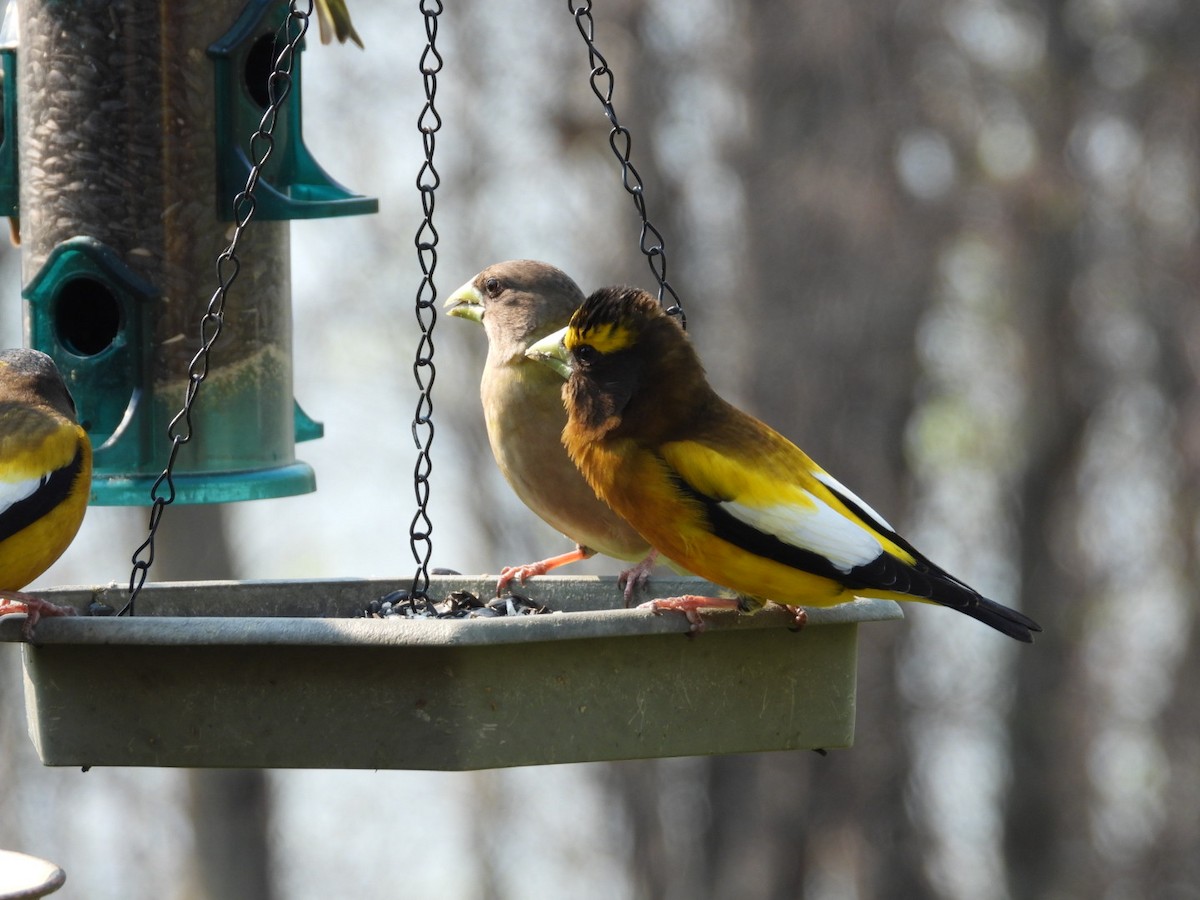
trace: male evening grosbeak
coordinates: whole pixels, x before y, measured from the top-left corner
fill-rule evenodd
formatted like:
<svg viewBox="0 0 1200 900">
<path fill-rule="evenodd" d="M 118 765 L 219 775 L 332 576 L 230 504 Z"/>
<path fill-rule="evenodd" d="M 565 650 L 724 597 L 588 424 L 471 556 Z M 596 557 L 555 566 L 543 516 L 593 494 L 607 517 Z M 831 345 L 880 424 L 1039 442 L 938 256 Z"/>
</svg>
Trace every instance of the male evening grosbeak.
<svg viewBox="0 0 1200 900">
<path fill-rule="evenodd" d="M 35 349 L 0 350 L 0 614 L 27 613 L 24 629 L 27 639 L 40 616 L 70 614 L 74 612 L 19 591 L 46 570 L 70 544 L 82 522 L 90 491 L 92 458 L 90 442 L 84 430 L 77 423 L 74 403 L 52 359 Z"/>
<path fill-rule="evenodd" d="M 566 454 L 560 438 L 567 421 L 559 376 L 525 356 L 532 341 L 562 328 L 585 297 L 574 281 L 559 269 L 533 260 L 510 260 L 486 268 L 450 296 L 444 304 L 449 315 L 482 323 L 488 340 L 488 353 L 481 381 L 481 397 L 490 445 L 500 470 L 519 498 L 538 516 L 577 544 L 576 550 L 538 562 L 502 568 L 498 592 L 515 579 L 521 581 L 600 552 L 617 559 L 643 562 L 621 574 L 627 604 L 636 586 L 647 578 L 654 559 L 646 540 L 596 496 Z"/>
<path fill-rule="evenodd" d="M 709 385 L 698 356 L 678 323 L 646 292 L 632 288 L 601 288 L 586 299 L 566 328 L 537 342 L 527 353 L 568 378 L 562 394 L 569 416 L 562 443 L 595 492 L 640 532 L 663 555 L 696 574 L 736 592 L 741 600 L 688 596 L 651 601 L 642 607 L 685 611 L 694 628 L 702 627 L 697 610 L 716 607 L 756 610 L 768 599 L 787 605 L 831 606 L 858 596 L 931 602 L 961 611 L 1020 641 L 1030 642 L 1040 628 L 1031 618 L 986 598 L 927 559 L 895 532 L 889 523 L 780 434 L 720 398 Z"/>
</svg>

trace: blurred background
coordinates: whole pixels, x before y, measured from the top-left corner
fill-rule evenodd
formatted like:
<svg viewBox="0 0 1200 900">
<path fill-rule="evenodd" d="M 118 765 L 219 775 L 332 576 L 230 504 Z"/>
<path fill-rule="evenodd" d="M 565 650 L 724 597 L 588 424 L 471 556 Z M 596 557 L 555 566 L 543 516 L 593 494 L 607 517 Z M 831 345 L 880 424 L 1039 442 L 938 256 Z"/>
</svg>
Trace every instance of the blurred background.
<svg viewBox="0 0 1200 900">
<path fill-rule="evenodd" d="M 63 898 L 728 898 L 1200 898 L 1200 659 L 1195 650 L 1200 333 L 1197 171 L 1200 118 L 1200 5 L 1180 0 L 802 0 L 616 0 L 596 6 L 597 42 L 616 74 L 615 98 L 696 344 L 719 391 L 794 439 L 942 564 L 1002 603 L 1022 607 L 1046 629 L 1031 648 L 943 610 L 908 607 L 906 621 L 862 628 L 856 747 L 824 757 L 802 752 L 459 773 L 42 769 L 25 734 L 18 647 L 0 645 L 0 846 L 50 858 L 69 871 Z M 230 506 L 168 508 L 153 578 L 406 576 L 411 558 L 416 261 L 423 24 L 415 3 L 350 0 L 366 50 L 310 43 L 304 58 L 305 140 L 334 178 L 381 200 L 378 216 L 292 224 L 297 398 L 327 435 L 296 450 L 318 473 L 316 494 Z M 439 297 L 496 260 L 532 256 L 565 267 L 586 291 L 614 281 L 655 286 L 637 246 L 639 224 L 606 139 L 608 125 L 588 84 L 587 53 L 566 4 L 512 1 L 450 7 L 441 18 L 438 159 Z M 477 574 L 565 550 L 565 542 L 522 508 L 492 466 L 478 403 L 483 331 L 443 316 L 435 327 L 434 564 Z M 125 582 L 147 510 L 94 507 L 73 548 L 37 585 Z M 21 344 L 18 252 L 0 249 L 0 345 Z M 582 571 L 615 573 L 616 564 L 594 559 Z M 216 285 L 196 284 L 198 310 Z"/>
</svg>

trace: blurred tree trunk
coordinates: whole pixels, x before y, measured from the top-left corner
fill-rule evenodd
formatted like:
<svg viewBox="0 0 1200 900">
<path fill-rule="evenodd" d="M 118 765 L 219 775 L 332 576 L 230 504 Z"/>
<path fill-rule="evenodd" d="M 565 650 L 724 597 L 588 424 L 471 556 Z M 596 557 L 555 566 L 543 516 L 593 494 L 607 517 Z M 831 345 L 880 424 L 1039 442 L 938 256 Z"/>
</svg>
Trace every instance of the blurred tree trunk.
<svg viewBox="0 0 1200 900">
<path fill-rule="evenodd" d="M 1172 693 L 1163 715 L 1162 741 L 1169 766 L 1167 794 L 1171 801 L 1164 818 L 1163 837 L 1151 850 L 1145 864 L 1145 881 L 1181 897 L 1200 884 L 1200 819 L 1200 734 L 1195 723 L 1200 704 L 1200 616 L 1196 616 L 1195 586 L 1200 584 L 1200 542 L 1184 539 L 1183 580 L 1192 587 L 1192 606 L 1180 667 L 1171 680 Z M 1200 353 L 1200 309 L 1195 300 L 1200 291 L 1200 263 L 1189 240 L 1180 247 L 1181 255 L 1161 275 L 1160 291 L 1170 299 L 1172 316 L 1156 322 L 1156 333 L 1167 354 L 1166 386 L 1172 409 L 1177 411 L 1175 442 L 1180 458 L 1181 481 L 1171 532 L 1182 536 L 1195 535 L 1200 527 Z M 1179 29 L 1182 46 L 1178 57 L 1186 62 L 1187 77 L 1182 83 L 1200 84 L 1200 63 L 1194 55 L 1195 40 L 1200 40 L 1200 16 L 1193 14 L 1186 26 Z"/>
<path fill-rule="evenodd" d="M 1028 267 L 1028 304 L 1022 321 L 1030 383 L 1036 386 L 1031 396 L 1028 456 L 1019 502 L 1022 607 L 1045 628 L 1033 653 L 1023 655 L 1018 670 L 1011 739 L 1015 780 L 1008 810 L 1006 855 L 1013 861 L 1011 880 L 1016 897 L 1052 896 L 1067 888 L 1080 863 L 1064 837 L 1078 832 L 1086 818 L 1087 777 L 1084 765 L 1088 732 L 1080 699 L 1087 692 L 1079 649 L 1085 605 L 1088 588 L 1079 568 L 1063 565 L 1061 528 L 1071 528 L 1078 510 L 1073 488 L 1091 400 L 1075 390 L 1086 363 L 1069 337 L 1073 332 L 1068 305 L 1073 269 L 1071 231 L 1076 222 L 1046 222 L 1043 210 L 1029 206 L 1011 227 L 1019 248 L 1015 255 Z"/>
<path fill-rule="evenodd" d="M 1019 667 L 1012 735 L 1015 783 L 1006 826 L 1013 892 L 1020 897 L 1097 896 L 1115 886 L 1127 896 L 1165 895 L 1197 881 L 1195 843 L 1200 833 L 1200 783 L 1195 774 L 1200 747 L 1195 735 L 1197 657 L 1194 612 L 1172 609 L 1171 586 L 1181 582 L 1186 603 L 1193 603 L 1196 574 L 1194 530 L 1197 493 L 1195 298 L 1199 281 L 1193 242 L 1154 220 L 1138 166 L 1115 178 L 1099 154 L 1116 146 L 1096 124 L 1108 115 L 1110 127 L 1132 126 L 1141 165 L 1152 171 L 1154 155 L 1169 161 L 1173 144 L 1188 135 L 1190 179 L 1181 173 L 1171 189 L 1178 198 L 1195 179 L 1195 38 L 1200 31 L 1200 17 L 1190 4 L 1159 17 L 1115 23 L 1111 33 L 1079 17 L 1074 4 L 1052 3 L 1046 8 L 1047 62 L 1035 102 L 1027 104 L 1046 154 L 1034 191 L 1014 205 L 1010 231 L 1014 263 L 1024 268 L 1029 300 L 1022 320 L 1032 399 L 1028 464 L 1021 498 L 1022 605 L 1047 629 Z M 1120 85 L 1098 59 L 1105 43 L 1129 38 L 1157 46 L 1154 68 L 1141 78 Z M 1154 423 L 1160 399 L 1166 407 L 1153 435 L 1106 430 L 1121 407 Z M 1095 459 L 1118 459 L 1136 447 L 1133 468 L 1096 470 Z M 1150 341 L 1114 352 L 1114 326 Z M 1184 636 L 1160 636 L 1164 615 L 1180 617 Z M 1130 531 L 1129 523 L 1149 510 L 1155 517 Z M 1121 621 L 1112 622 L 1114 595 L 1121 596 Z M 1112 683 L 1132 665 L 1136 682 Z M 1122 499 L 1122 488 L 1133 485 L 1138 500 Z M 1144 778 L 1139 789 L 1111 782 Z M 1176 685 L 1160 702 L 1160 684 Z M 1113 763 L 1116 745 L 1125 762 Z M 1155 508 L 1159 490 L 1167 501 Z"/>
<path fill-rule="evenodd" d="M 193 864 L 183 896 L 203 900 L 270 900 L 275 895 L 271 876 L 270 831 L 270 794 L 267 776 L 262 770 L 188 770 L 188 793 L 195 844 Z M 157 581 L 213 580 L 235 577 L 223 507 L 216 505 L 176 505 L 165 512 L 157 540 L 153 578 Z"/>
<path fill-rule="evenodd" d="M 1069 227 L 1054 235 L 1028 220 L 1013 225 L 1018 234 L 1023 224 L 1032 226 L 1021 256 L 1030 268 L 1028 282 L 1031 296 L 1024 320 L 1029 378 L 1037 387 L 1031 399 L 1030 444 L 1019 504 L 1022 607 L 1045 628 L 1037 643 L 1037 652 L 1024 655 L 1019 666 L 1011 740 L 1015 782 L 1009 805 L 1007 855 L 1014 863 L 1010 878 L 1017 897 L 1053 896 L 1079 861 L 1066 857 L 1063 835 L 1076 831 L 1086 815 L 1086 773 L 1080 761 L 1086 756 L 1087 727 L 1079 719 L 1083 691 L 1079 638 L 1084 607 L 1063 600 L 1087 596 L 1078 570 L 1064 567 L 1055 530 L 1073 519 L 1074 498 L 1072 489 L 1089 403 L 1070 388 L 1072 371 L 1078 373 L 1081 360 L 1062 335 L 1071 333 L 1066 307 L 1071 268 L 1062 261 L 1071 254 Z"/>
<path fill-rule="evenodd" d="M 1157 344 L 1163 348 L 1163 388 L 1169 417 L 1170 433 L 1152 437 L 1169 445 L 1178 455 L 1179 484 L 1173 492 L 1167 533 L 1181 544 L 1180 577 L 1185 598 L 1177 669 L 1164 662 L 1167 699 L 1156 727 L 1147 730 L 1161 742 L 1162 755 L 1156 773 L 1164 800 L 1161 816 L 1155 823 L 1161 836 L 1150 843 L 1141 859 L 1135 890 L 1181 897 L 1195 893 L 1200 882 L 1200 731 L 1195 727 L 1200 701 L 1200 621 L 1197 588 L 1200 582 L 1200 441 L 1200 256 L 1196 251 L 1200 171 L 1200 108 L 1195 87 L 1200 83 L 1200 6 L 1183 3 L 1149 29 L 1144 39 L 1160 54 L 1153 80 L 1142 87 L 1142 121 L 1150 152 L 1166 163 L 1175 163 L 1168 178 L 1171 216 L 1151 218 L 1148 229 L 1156 240 L 1146 248 L 1146 310 Z M 1161 177 L 1168 165 L 1155 165 L 1153 155 L 1146 166 Z M 1127 614 L 1135 620 L 1139 613 L 1131 608 Z"/>
<path fill-rule="evenodd" d="M 1064 564 L 1059 528 L 1070 528 L 1077 510 L 1073 484 L 1088 416 L 1096 401 L 1078 388 L 1093 379 L 1084 374 L 1088 365 L 1076 340 L 1069 299 L 1079 262 L 1074 238 L 1080 221 L 1075 182 L 1054 149 L 1065 148 L 1076 111 L 1073 107 L 1074 86 L 1086 61 L 1067 33 L 1060 13 L 1049 18 L 1048 66 L 1052 72 L 1040 89 L 1035 128 L 1048 153 L 1038 176 L 1039 189 L 1013 208 L 1007 234 L 1026 298 L 1021 323 L 1030 390 L 1025 470 L 1018 504 L 1023 608 L 1044 626 L 1034 653 L 1024 655 L 1018 668 L 1011 741 L 1015 781 L 1008 805 L 1006 855 L 1012 862 L 1009 880 L 1017 897 L 1040 897 L 1071 890 L 1071 874 L 1083 861 L 1075 854 L 1088 843 L 1064 840 L 1086 821 L 1087 775 L 1081 761 L 1086 758 L 1087 729 L 1080 700 L 1085 691 L 1080 655 L 1081 620 L 1087 607 L 1064 600 L 1088 595 L 1079 567 Z"/>
<path fill-rule="evenodd" d="M 1162 738 L 1169 803 L 1162 822 L 1163 838 L 1151 847 L 1142 866 L 1142 884 L 1161 886 L 1164 896 L 1185 896 L 1200 883 L 1200 818 L 1200 734 L 1196 727 L 1196 714 L 1200 707 L 1200 618 L 1196 614 L 1193 595 L 1193 606 L 1186 630 L 1180 665 L 1171 680 L 1171 696 L 1162 714 Z M 1172 408 L 1178 411 L 1176 437 L 1181 463 L 1182 481 L 1175 505 L 1176 518 L 1170 530 L 1177 535 L 1195 534 L 1200 521 L 1200 360 L 1195 351 L 1200 345 L 1200 315 L 1195 300 L 1200 273 L 1192 254 L 1168 275 L 1181 277 L 1169 289 L 1176 315 L 1169 321 L 1158 322 L 1158 336 L 1167 352 L 1168 377 L 1166 381 Z M 1184 583 L 1193 586 L 1200 584 L 1200 548 L 1196 541 L 1184 541 Z M 1199 30 L 1194 23 L 1191 34 Z"/>
</svg>

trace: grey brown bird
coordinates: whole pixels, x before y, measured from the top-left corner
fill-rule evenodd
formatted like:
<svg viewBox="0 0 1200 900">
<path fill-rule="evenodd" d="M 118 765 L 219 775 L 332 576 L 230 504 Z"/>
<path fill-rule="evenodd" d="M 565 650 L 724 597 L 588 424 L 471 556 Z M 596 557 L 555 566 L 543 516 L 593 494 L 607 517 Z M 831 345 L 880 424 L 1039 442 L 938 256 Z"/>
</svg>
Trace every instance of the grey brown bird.
<svg viewBox="0 0 1200 900">
<path fill-rule="evenodd" d="M 544 521 L 576 543 L 575 550 L 536 562 L 502 568 L 498 589 L 599 553 L 625 561 L 642 561 L 620 575 L 627 603 L 638 585 L 646 580 L 656 556 L 642 536 L 595 495 L 566 453 L 560 438 L 567 419 L 562 397 L 562 380 L 554 372 L 525 355 L 532 342 L 565 326 L 585 296 L 575 282 L 561 270 L 545 263 L 529 260 L 510 260 L 487 267 L 444 301 L 449 315 L 482 323 L 489 343 L 480 389 L 488 437 L 497 466 L 520 500 Z"/>
</svg>

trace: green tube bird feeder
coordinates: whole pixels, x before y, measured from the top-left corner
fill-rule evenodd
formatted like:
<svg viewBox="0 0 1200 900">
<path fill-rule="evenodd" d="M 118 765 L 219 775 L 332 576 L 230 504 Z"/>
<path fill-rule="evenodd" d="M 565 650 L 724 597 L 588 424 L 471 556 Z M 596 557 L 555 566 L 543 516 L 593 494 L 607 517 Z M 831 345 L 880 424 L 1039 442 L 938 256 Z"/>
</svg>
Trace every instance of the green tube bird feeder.
<svg viewBox="0 0 1200 900">
<path fill-rule="evenodd" d="M 200 342 L 196 329 L 214 288 L 213 262 L 228 243 L 233 198 L 246 182 L 250 136 L 269 102 L 266 94 L 277 30 L 289 11 L 286 0 L 197 0 L 159 4 L 120 0 L 100 4 L 22 0 L 15 69 L 25 323 L 29 343 L 52 356 L 65 376 L 96 451 L 92 503 L 114 505 L 149 504 L 151 488 L 171 453 L 166 433 L 187 391 L 191 361 Z M 315 489 L 313 469 L 295 456 L 295 442 L 320 437 L 323 427 L 305 414 L 293 398 L 289 219 L 375 213 L 377 200 L 351 193 L 328 176 L 305 149 L 301 134 L 300 56 L 296 56 L 290 94 L 279 115 L 277 151 L 258 184 L 256 220 L 240 238 L 239 301 L 226 308 L 219 351 L 212 356 L 204 399 L 192 412 L 192 439 L 181 447 L 174 474 L 178 503 L 210 503 L 288 496 Z M 6 102 L 15 87 L 6 76 Z"/>
</svg>

